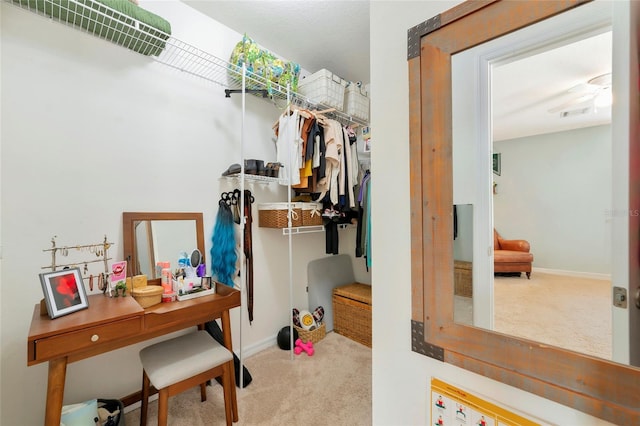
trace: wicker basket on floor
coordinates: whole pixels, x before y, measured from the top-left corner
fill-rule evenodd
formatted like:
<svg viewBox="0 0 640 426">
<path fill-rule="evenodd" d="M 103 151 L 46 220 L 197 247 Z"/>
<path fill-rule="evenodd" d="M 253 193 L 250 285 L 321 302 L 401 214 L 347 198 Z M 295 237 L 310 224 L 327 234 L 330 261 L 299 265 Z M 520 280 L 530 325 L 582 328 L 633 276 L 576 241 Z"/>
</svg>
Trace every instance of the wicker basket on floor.
<svg viewBox="0 0 640 426">
<path fill-rule="evenodd" d="M 315 329 L 310 331 L 306 330 L 294 325 L 295 330 L 297 331 L 300 339 L 305 343 L 310 341 L 316 344 L 326 336 L 326 326 L 323 322 L 320 326 Z"/>
</svg>

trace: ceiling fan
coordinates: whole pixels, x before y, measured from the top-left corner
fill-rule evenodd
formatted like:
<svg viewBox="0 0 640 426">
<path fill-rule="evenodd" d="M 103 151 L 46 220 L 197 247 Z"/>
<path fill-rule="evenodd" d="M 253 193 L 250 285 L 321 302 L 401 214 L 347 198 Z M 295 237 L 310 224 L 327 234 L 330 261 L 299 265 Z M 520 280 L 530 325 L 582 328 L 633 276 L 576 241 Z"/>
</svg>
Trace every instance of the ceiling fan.
<svg viewBox="0 0 640 426">
<path fill-rule="evenodd" d="M 612 101 L 611 86 L 611 73 L 606 73 L 592 78 L 585 83 L 579 84 L 568 89 L 566 93 L 575 94 L 572 99 L 558 106 L 548 110 L 548 112 L 554 114 L 559 113 L 563 117 L 574 115 L 584 114 L 590 111 L 596 112 L 598 108 L 605 108 L 611 106 Z"/>
</svg>

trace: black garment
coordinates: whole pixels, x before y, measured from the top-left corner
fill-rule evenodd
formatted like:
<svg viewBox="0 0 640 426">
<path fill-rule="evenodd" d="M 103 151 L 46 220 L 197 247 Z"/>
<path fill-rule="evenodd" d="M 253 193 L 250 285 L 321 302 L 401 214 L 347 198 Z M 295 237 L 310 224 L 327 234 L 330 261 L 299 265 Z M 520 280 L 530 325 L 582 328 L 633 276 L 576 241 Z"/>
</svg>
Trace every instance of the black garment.
<svg viewBox="0 0 640 426">
<path fill-rule="evenodd" d="M 325 224 L 326 244 L 326 254 L 332 254 L 336 255 L 339 254 L 339 250 L 338 223 L 330 220 Z"/>
<path fill-rule="evenodd" d="M 344 128 L 341 128 L 342 147 L 341 154 L 341 160 L 344 167 L 344 173 L 342 173 L 340 177 L 344 186 L 345 190 L 345 194 L 339 194 L 338 201 L 339 199 L 338 206 L 340 210 L 344 210 L 348 208 L 350 204 L 349 205 L 348 193 L 349 195 L 348 187 L 349 163 L 347 160 L 347 149 L 350 149 L 348 139 L 345 139 L 345 133 Z"/>
<path fill-rule="evenodd" d="M 246 268 L 247 296 L 247 305 L 249 321 L 251 325 L 253 318 L 254 293 L 253 288 L 253 266 L 252 243 L 252 206 L 253 196 L 249 190 L 244 190 L 244 212 L 246 219 L 244 230 L 244 250 L 246 265 L 245 263 Z"/>
<path fill-rule="evenodd" d="M 236 385 L 239 387 L 244 388 L 252 382 L 252 377 L 250 373 L 247 368 L 243 365 L 243 383 L 241 387 L 240 382 L 240 361 L 234 352 L 233 356 L 234 362 L 235 377 Z M 224 337 L 222 331 L 215 320 L 205 323 L 205 329 L 216 341 L 222 345 L 224 345 Z M 220 378 L 215 379 L 222 385 Z"/>
<path fill-rule="evenodd" d="M 313 158 L 314 151 L 313 147 L 315 143 L 315 137 L 319 135 L 320 163 L 318 168 L 317 176 L 317 180 L 323 179 L 326 175 L 326 157 L 325 159 L 326 146 L 324 136 L 324 131 L 316 119 L 308 133 L 307 144 L 307 149 L 305 153 L 305 160 L 309 160 Z M 311 153 L 309 150 L 309 144 L 311 147 Z M 308 142 L 312 142 L 310 145 Z M 310 153 L 311 157 L 308 157 Z"/>
<path fill-rule="evenodd" d="M 313 157 L 315 150 L 315 135 L 323 135 L 322 129 L 320 127 L 316 119 L 314 119 L 312 123 L 307 132 L 307 139 L 305 154 L 305 162 L 313 159 Z"/>
<path fill-rule="evenodd" d="M 363 220 L 364 210 L 362 206 L 358 206 L 358 218 L 356 228 L 356 240 L 355 257 L 363 257 L 364 251 L 362 245 Z"/>
</svg>

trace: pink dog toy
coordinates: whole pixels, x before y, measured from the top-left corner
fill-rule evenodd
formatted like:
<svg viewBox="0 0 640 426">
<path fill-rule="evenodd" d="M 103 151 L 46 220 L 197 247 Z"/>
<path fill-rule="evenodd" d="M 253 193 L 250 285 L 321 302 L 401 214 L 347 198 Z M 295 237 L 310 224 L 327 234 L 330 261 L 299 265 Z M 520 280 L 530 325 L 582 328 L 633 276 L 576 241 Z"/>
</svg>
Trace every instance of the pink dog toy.
<svg viewBox="0 0 640 426">
<path fill-rule="evenodd" d="M 294 351 L 296 355 L 297 355 L 301 354 L 304 350 L 306 352 L 308 356 L 312 356 L 314 353 L 313 342 L 311 341 L 304 343 L 301 339 L 297 339 L 295 342 L 295 346 Z"/>
</svg>

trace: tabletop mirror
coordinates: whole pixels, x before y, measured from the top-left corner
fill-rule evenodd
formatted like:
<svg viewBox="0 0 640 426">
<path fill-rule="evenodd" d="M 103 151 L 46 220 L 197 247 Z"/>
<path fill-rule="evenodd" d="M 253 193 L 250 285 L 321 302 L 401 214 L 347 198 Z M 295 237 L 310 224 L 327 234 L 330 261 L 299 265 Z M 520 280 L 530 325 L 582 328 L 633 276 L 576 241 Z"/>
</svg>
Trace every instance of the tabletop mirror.
<svg viewBox="0 0 640 426">
<path fill-rule="evenodd" d="M 127 261 L 132 275 L 146 274 L 149 281 L 159 280 L 160 276 L 156 266 L 158 262 L 168 261 L 175 268 L 181 252 L 192 253 L 193 261 L 204 262 L 204 244 L 203 217 L 202 213 L 156 212 L 123 212 L 123 239 L 124 257 Z"/>
</svg>

